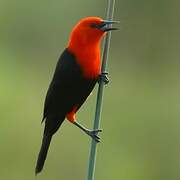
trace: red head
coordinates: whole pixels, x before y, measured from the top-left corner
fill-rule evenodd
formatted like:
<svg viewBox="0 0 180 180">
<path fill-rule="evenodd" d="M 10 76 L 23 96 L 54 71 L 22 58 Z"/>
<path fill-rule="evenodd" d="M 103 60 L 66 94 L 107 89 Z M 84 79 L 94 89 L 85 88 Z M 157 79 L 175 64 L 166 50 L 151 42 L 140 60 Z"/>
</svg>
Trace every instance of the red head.
<svg viewBox="0 0 180 180">
<path fill-rule="evenodd" d="M 77 23 L 73 29 L 70 36 L 69 45 L 70 48 L 73 48 L 73 46 L 82 46 L 80 47 L 89 46 L 93 46 L 99 44 L 99 43 L 105 32 L 99 29 L 93 27 L 93 25 L 100 25 L 103 21 L 101 18 L 97 17 L 86 17 L 88 18 L 84 18 Z"/>
<path fill-rule="evenodd" d="M 82 67 L 85 71 L 89 71 L 84 73 L 86 77 L 95 76 L 99 73 L 100 67 L 100 42 L 103 36 L 106 32 L 107 31 L 116 29 L 117 28 L 112 28 L 107 25 L 111 24 L 116 22 L 114 21 L 105 21 L 102 19 L 98 17 L 89 17 L 81 19 L 77 24 L 76 24 L 71 33 L 68 45 L 68 49 L 76 56 L 78 62 Z M 95 65 L 94 66 L 94 67 L 91 66 Z M 92 71 L 93 68 L 93 73 Z"/>
</svg>

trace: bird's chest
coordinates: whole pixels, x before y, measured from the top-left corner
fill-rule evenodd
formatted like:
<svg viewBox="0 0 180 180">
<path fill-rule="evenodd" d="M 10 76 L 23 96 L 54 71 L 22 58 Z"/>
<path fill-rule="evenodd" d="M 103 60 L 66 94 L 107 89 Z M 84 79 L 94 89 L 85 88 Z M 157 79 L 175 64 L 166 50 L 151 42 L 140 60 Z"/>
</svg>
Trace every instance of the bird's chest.
<svg viewBox="0 0 180 180">
<path fill-rule="evenodd" d="M 90 79 L 95 79 L 99 76 L 100 72 L 100 58 L 99 53 L 93 54 L 95 53 L 87 53 L 84 55 L 79 56 L 77 60 L 80 66 L 84 77 Z"/>
<path fill-rule="evenodd" d="M 100 65 L 99 61 L 91 60 L 87 61 L 87 62 L 82 69 L 84 77 L 87 78 L 93 79 L 98 77 L 100 73 Z"/>
</svg>

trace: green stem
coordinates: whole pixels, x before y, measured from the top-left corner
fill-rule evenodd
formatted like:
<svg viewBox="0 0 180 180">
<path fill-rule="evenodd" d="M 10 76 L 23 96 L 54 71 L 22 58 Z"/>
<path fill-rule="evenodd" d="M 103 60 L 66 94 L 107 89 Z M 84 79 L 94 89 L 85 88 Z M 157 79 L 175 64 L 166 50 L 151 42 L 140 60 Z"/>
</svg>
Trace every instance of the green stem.
<svg viewBox="0 0 180 180">
<path fill-rule="evenodd" d="M 93 129 L 99 129 L 100 119 L 102 107 L 103 94 L 104 88 L 104 83 L 102 80 L 99 84 L 98 92 L 97 95 L 96 110 L 95 114 L 94 125 Z M 94 180 L 94 175 L 96 159 L 96 147 L 97 143 L 93 140 L 92 139 L 91 146 L 91 147 L 89 159 L 88 173 L 87 180 Z M 108 32 L 106 36 L 104 41 L 104 45 L 102 61 L 102 66 L 101 71 L 104 72 L 106 71 L 108 57 L 110 44 L 111 32 Z M 106 19 L 108 20 L 112 20 L 113 19 L 113 15 L 114 11 L 115 0 L 108 0 L 107 17 Z"/>
</svg>

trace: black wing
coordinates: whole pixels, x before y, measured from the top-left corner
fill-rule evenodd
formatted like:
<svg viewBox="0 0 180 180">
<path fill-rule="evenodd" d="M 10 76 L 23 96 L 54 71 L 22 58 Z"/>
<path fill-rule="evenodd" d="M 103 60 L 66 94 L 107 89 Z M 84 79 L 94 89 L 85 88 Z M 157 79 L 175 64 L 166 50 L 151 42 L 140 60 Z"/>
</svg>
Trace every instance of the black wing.
<svg viewBox="0 0 180 180">
<path fill-rule="evenodd" d="M 85 79 L 83 76 L 81 68 L 77 63 L 74 55 L 67 50 L 69 49 L 65 49 L 65 50 L 59 59 L 56 68 L 53 78 L 50 85 L 46 96 L 44 109 L 43 120 L 46 119 L 46 121 L 54 121 L 54 122 L 50 122 L 50 124 L 61 124 L 65 118 L 66 114 L 72 110 L 75 105 L 79 108 L 84 102 L 91 92 L 95 85 L 97 81 L 97 79 Z M 55 123 L 56 120 L 57 123 Z"/>
</svg>

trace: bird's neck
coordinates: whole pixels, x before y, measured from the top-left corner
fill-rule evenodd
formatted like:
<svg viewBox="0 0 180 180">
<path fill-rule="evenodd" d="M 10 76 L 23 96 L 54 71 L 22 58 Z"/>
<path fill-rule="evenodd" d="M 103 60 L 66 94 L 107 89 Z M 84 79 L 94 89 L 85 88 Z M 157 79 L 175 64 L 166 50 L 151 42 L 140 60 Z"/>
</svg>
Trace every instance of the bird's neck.
<svg viewBox="0 0 180 180">
<path fill-rule="evenodd" d="M 90 79 L 95 79 L 99 76 L 100 72 L 100 42 L 90 43 L 89 44 L 81 41 L 75 41 L 71 42 L 71 40 L 68 45 L 68 50 L 75 55 L 77 63 L 79 64 L 82 70 L 83 74 L 84 77 Z"/>
</svg>

